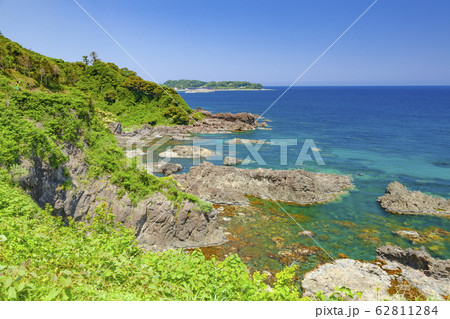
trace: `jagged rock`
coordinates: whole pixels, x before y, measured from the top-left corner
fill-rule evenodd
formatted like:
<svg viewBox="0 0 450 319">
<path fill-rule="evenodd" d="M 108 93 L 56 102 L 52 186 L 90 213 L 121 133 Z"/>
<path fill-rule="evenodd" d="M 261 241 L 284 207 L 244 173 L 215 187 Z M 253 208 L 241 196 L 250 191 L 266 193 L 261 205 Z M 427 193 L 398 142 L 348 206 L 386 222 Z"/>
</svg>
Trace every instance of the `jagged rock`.
<svg viewBox="0 0 450 319">
<path fill-rule="evenodd" d="M 248 205 L 250 201 L 243 195 L 250 195 L 265 199 L 269 199 L 306 205 L 322 203 L 329 201 L 344 193 L 344 190 L 353 187 L 350 177 L 331 174 L 314 173 L 302 170 L 247 169 L 225 166 L 216 166 L 208 162 L 204 162 L 200 165 L 192 167 L 187 174 L 176 175 L 176 180 L 190 193 L 217 204 Z"/>
<path fill-rule="evenodd" d="M 224 158 L 223 165 L 230 166 L 238 165 L 244 162 L 243 161 L 243 160 L 238 159 L 234 157 L 227 156 Z"/>
<path fill-rule="evenodd" d="M 450 295 L 450 260 L 441 260 L 433 258 L 425 249 L 423 246 L 418 251 L 410 248 L 404 250 L 396 246 L 384 246 L 377 249 L 377 258 L 385 263 L 382 267 L 388 271 L 391 269 L 396 269 L 395 279 L 391 283 L 407 283 L 399 291 L 413 287 L 426 298 L 435 298 L 441 301 Z"/>
<path fill-rule="evenodd" d="M 214 152 L 208 149 L 199 147 L 198 146 L 182 145 L 178 145 L 174 147 L 159 154 L 160 157 L 173 158 L 201 158 L 199 157 L 205 158 L 209 157 L 215 154 Z"/>
<path fill-rule="evenodd" d="M 378 198 L 378 201 L 383 208 L 390 213 L 399 214 L 414 214 L 412 215 L 430 214 L 445 217 L 450 217 L 450 201 L 443 198 L 430 196 L 418 191 L 408 191 L 405 186 L 398 182 L 394 182 L 389 184 L 384 195 Z"/>
<path fill-rule="evenodd" d="M 351 259 L 339 259 L 334 262 L 321 265 L 315 269 L 305 274 L 302 282 L 303 296 L 314 297 L 317 291 L 323 291 L 325 295 L 329 295 L 335 291 L 335 287 L 345 286 L 353 291 L 361 291 L 363 294 L 361 300 L 378 300 L 391 298 L 388 292 L 391 280 L 388 274 L 377 265 L 366 263 Z"/>
<path fill-rule="evenodd" d="M 377 248 L 377 258 L 383 260 L 400 263 L 401 264 L 408 267 L 420 270 L 427 276 L 433 277 L 437 279 L 450 278 L 450 260 L 441 260 L 433 258 L 425 249 L 423 246 L 418 250 L 410 248 L 404 250 L 399 247 L 387 245 Z"/>
<path fill-rule="evenodd" d="M 152 163 L 148 163 L 142 164 L 142 168 L 143 167 L 150 173 L 161 173 L 167 176 L 180 171 L 184 168 L 183 167 L 182 165 L 178 163 L 173 163 L 167 162 L 163 160 L 159 160 L 158 162 Z"/>
<path fill-rule="evenodd" d="M 95 180 L 86 180 L 87 166 L 84 160 L 84 153 L 73 145 L 66 145 L 63 150 L 70 160 L 56 170 L 43 163 L 38 157 L 28 161 L 24 161 L 23 165 L 30 172 L 21 180 L 21 184 L 42 208 L 47 203 L 53 206 L 57 215 L 64 216 L 71 216 L 77 220 L 83 220 L 87 213 L 94 211 L 99 204 L 106 202 L 110 207 L 117 220 L 128 226 L 135 228 L 138 241 L 147 249 L 158 250 L 183 247 L 196 247 L 216 245 L 226 241 L 226 237 L 218 224 L 217 212 L 214 210 L 208 213 L 200 211 L 197 205 L 185 199 L 178 208 L 162 194 L 157 192 L 150 197 L 141 201 L 134 207 L 130 199 L 126 194 L 122 198 L 118 196 L 120 189 L 109 182 L 107 178 Z M 65 170 L 69 171 L 72 181 L 72 187 L 67 189 L 60 186 L 66 181 Z"/>
<path fill-rule="evenodd" d="M 112 133 L 115 134 L 121 134 L 122 132 L 122 126 L 120 122 L 111 122 L 113 123 L 109 123 L 108 126 Z"/>
<path fill-rule="evenodd" d="M 354 291 L 363 291 L 362 300 L 394 299 L 435 298 L 442 301 L 450 295 L 450 260 L 441 260 L 433 258 L 422 246 L 419 251 L 409 248 L 404 250 L 396 246 L 385 246 L 377 248 L 377 260 L 373 262 L 363 262 L 350 259 L 341 259 L 334 262 L 321 265 L 317 268 L 305 274 L 302 284 L 305 296 L 313 297 L 316 291 L 323 291 L 327 295 L 333 292 L 335 287 L 345 286 Z"/>
</svg>

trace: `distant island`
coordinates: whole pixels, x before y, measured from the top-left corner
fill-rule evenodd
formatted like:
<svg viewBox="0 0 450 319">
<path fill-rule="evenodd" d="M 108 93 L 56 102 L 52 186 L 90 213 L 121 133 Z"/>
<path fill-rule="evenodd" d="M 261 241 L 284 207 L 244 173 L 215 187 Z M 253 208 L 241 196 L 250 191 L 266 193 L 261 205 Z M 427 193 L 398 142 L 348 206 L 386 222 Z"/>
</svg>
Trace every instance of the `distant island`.
<svg viewBox="0 0 450 319">
<path fill-rule="evenodd" d="M 208 82 L 196 80 L 190 80 L 183 79 L 179 80 L 170 80 L 166 81 L 163 85 L 173 88 L 177 90 L 184 90 L 187 92 L 208 92 L 220 90 L 263 90 L 264 88 L 261 84 L 257 83 L 253 83 L 245 81 L 218 81 L 220 82 L 212 81 Z"/>
</svg>

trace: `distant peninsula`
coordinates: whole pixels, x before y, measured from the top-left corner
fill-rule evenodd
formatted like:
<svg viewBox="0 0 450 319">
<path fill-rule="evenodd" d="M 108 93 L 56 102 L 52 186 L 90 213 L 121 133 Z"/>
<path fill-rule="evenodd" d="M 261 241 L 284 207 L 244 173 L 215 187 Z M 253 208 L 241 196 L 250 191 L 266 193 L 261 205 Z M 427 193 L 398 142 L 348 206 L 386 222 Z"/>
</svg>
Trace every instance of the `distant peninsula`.
<svg viewBox="0 0 450 319">
<path fill-rule="evenodd" d="M 170 80 L 166 81 L 163 85 L 173 88 L 177 90 L 184 90 L 191 93 L 198 92 L 224 91 L 229 90 L 263 90 L 264 88 L 261 84 L 257 83 L 253 83 L 245 81 L 218 81 L 220 82 L 212 81 L 208 82 L 196 80 L 190 80 L 182 79 L 180 80 Z"/>
</svg>

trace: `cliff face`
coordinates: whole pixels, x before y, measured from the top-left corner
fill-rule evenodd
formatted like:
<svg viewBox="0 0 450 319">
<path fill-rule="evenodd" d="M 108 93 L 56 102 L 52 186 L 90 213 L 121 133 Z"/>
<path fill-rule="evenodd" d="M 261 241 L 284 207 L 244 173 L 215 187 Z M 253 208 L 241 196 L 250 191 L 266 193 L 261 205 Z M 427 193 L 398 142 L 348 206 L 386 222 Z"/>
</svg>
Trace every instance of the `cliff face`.
<svg viewBox="0 0 450 319">
<path fill-rule="evenodd" d="M 107 178 L 103 179 L 88 180 L 85 176 L 88 168 L 84 160 L 84 152 L 72 145 L 66 145 L 63 150 L 70 160 L 58 169 L 53 169 L 36 157 L 31 160 L 24 161 L 23 166 L 27 168 L 28 174 L 21 179 L 21 185 L 42 208 L 47 203 L 53 206 L 57 215 L 64 216 L 71 216 L 77 220 L 83 220 L 88 212 L 94 211 L 96 206 L 102 203 L 107 203 L 118 221 L 136 229 L 136 235 L 138 240 L 145 248 L 153 250 L 162 250 L 170 248 L 190 247 L 199 247 L 220 244 L 226 240 L 222 230 L 217 224 L 217 212 L 213 210 L 209 213 L 201 212 L 195 204 L 185 200 L 177 207 L 161 193 L 155 193 L 150 197 L 141 201 L 134 207 L 127 195 L 119 196 L 119 188 L 111 183 Z M 71 181 L 71 186 L 62 186 L 67 184 L 68 174 Z"/>
</svg>

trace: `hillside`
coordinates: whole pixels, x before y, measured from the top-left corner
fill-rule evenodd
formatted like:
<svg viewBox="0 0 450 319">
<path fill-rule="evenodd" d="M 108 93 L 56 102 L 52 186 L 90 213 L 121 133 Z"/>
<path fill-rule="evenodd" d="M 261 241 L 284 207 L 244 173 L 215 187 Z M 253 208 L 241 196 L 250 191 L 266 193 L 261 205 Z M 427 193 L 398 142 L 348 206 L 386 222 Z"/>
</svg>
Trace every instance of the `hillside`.
<svg viewBox="0 0 450 319">
<path fill-rule="evenodd" d="M 96 108 L 109 112 L 113 115 L 113 119 L 121 121 L 124 126 L 139 126 L 143 124 L 185 124 L 189 122 L 189 115 L 192 111 L 183 99 L 172 88 L 162 87 L 155 83 L 143 80 L 135 72 L 125 68 L 120 68 L 115 64 L 102 62 L 93 51 L 91 59 L 86 56 L 83 62 L 66 62 L 60 59 L 49 58 L 24 48 L 3 36 L 0 36 L 0 84 L 4 91 L 12 92 L 17 83 L 21 91 L 30 92 L 59 93 L 72 96 L 77 95 L 89 98 Z"/>
<path fill-rule="evenodd" d="M 220 82 L 213 81 L 207 82 L 196 80 L 188 80 L 183 79 L 179 80 L 169 80 L 164 83 L 165 86 L 179 90 L 192 89 L 201 89 L 224 90 L 259 90 L 264 88 L 261 84 L 257 83 L 252 83 L 244 81 L 218 81 Z"/>
<path fill-rule="evenodd" d="M 215 244 L 223 235 L 216 224 L 212 205 L 182 191 L 171 177 L 160 178 L 138 169 L 136 161 L 127 161 L 108 125 L 111 121 L 121 121 L 130 126 L 146 124 L 174 124 L 190 122 L 191 110 L 173 89 L 163 88 L 171 94 L 172 99 L 155 83 L 144 81 L 132 71 L 98 60 L 72 63 L 46 57 L 26 49 L 0 35 L 0 300 L 279 300 L 299 298 L 298 290 L 291 284 L 295 269 L 289 268 L 277 275 L 278 281 L 270 292 L 263 280 L 265 276 L 258 273 L 250 275 L 245 265 L 234 254 L 222 262 L 206 259 L 199 251 L 189 254 L 179 250 L 169 250 L 162 253 L 146 252 L 140 248 L 161 249 Z"/>
</svg>

